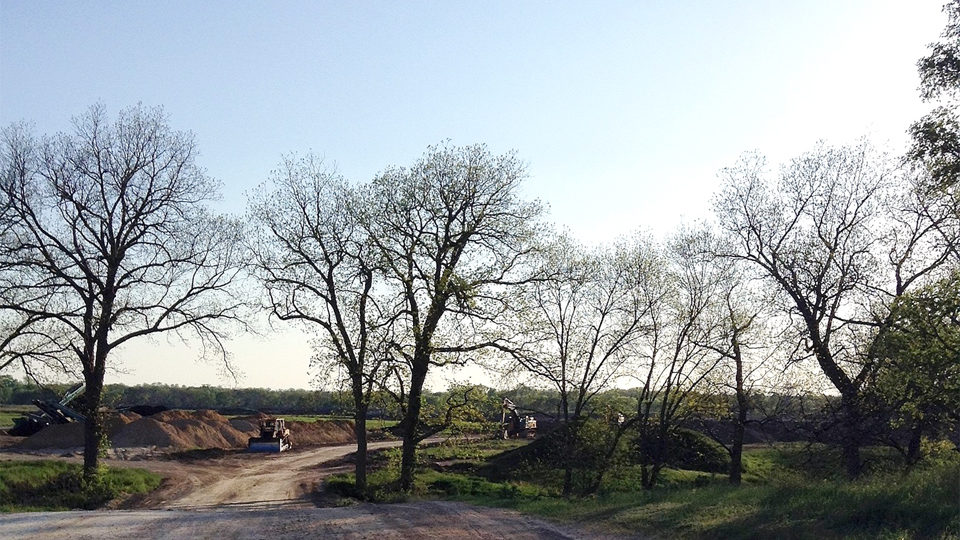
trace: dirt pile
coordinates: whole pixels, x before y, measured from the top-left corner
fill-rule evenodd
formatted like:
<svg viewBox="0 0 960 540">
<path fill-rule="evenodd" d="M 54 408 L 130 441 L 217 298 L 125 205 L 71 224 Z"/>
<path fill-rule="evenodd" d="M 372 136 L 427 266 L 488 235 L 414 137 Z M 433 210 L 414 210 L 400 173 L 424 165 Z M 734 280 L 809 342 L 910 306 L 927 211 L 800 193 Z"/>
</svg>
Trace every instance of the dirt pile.
<svg viewBox="0 0 960 540">
<path fill-rule="evenodd" d="M 23 440 L 18 446 L 25 449 L 69 448 L 82 447 L 84 443 L 84 423 L 70 423 L 68 424 L 56 424 L 48 426 L 35 434 Z M 113 437 L 129 424 L 141 420 L 140 415 L 130 412 L 122 412 L 109 415 L 105 418 L 105 426 L 108 437 Z"/>
<path fill-rule="evenodd" d="M 353 421 L 333 420 L 331 421 L 303 422 L 286 422 L 291 434 L 291 438 L 295 446 L 313 446 L 331 444 L 346 444 L 356 441 Z"/>
<path fill-rule="evenodd" d="M 168 410 L 149 417 L 142 418 L 129 424 L 119 431 L 110 440 L 115 447 L 139 447 L 152 446 L 182 450 L 196 448 L 238 448 L 246 446 L 248 438 L 256 434 L 256 428 L 241 430 L 231 424 L 230 420 L 214 411 L 208 410 L 191 411 L 177 410 Z"/>
<path fill-rule="evenodd" d="M 183 410 L 170 410 L 146 417 L 141 417 L 134 413 L 122 413 L 110 415 L 106 421 L 107 433 L 113 448 L 144 448 L 151 447 L 174 450 L 207 449 L 215 448 L 226 449 L 246 447 L 249 438 L 259 435 L 259 420 L 268 416 L 264 415 L 229 419 L 212 410 L 187 411 Z M 311 446 L 349 443 L 355 441 L 352 421 L 321 421 L 317 422 L 287 422 L 295 446 Z M 83 424 L 51 425 L 19 443 L 19 448 L 31 450 L 76 448 L 83 446 Z"/>
</svg>

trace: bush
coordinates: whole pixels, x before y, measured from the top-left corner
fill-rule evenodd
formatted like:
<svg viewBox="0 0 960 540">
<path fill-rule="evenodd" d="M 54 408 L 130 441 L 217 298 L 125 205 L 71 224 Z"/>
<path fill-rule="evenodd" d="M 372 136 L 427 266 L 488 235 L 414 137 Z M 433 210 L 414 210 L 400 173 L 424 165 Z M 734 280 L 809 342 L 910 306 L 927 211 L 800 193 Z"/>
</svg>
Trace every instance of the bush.
<svg viewBox="0 0 960 540">
<path fill-rule="evenodd" d="M 679 428 L 668 432 L 665 452 L 665 461 L 667 465 L 678 468 L 708 472 L 723 473 L 728 471 L 730 466 L 730 457 L 726 450 L 718 443 L 704 434 L 690 429 Z M 652 437 L 638 438 L 634 441 L 635 456 L 638 460 L 645 461 L 651 459 L 657 440 Z"/>
</svg>

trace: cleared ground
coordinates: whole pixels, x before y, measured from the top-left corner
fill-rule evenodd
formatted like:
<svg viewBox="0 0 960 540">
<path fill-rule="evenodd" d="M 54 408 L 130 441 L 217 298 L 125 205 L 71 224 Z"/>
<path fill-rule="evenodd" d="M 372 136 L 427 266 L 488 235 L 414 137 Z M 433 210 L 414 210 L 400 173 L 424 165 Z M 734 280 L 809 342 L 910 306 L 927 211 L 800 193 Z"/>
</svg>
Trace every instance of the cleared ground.
<svg viewBox="0 0 960 540">
<path fill-rule="evenodd" d="M 26 539 L 149 538 L 372 538 L 385 539 L 458 538 L 511 539 L 546 538 L 557 539 L 578 538 L 582 536 L 536 519 L 501 510 L 474 507 L 460 503 L 442 502 L 419 502 L 393 505 L 359 505 L 339 508 L 287 509 L 281 510 L 155 511 L 111 511 L 17 514 L 0 517 L 0 537 Z"/>
<path fill-rule="evenodd" d="M 597 538 L 596 534 L 583 532 L 506 510 L 476 507 L 460 503 L 431 501 L 384 505 L 361 504 L 338 508 L 318 507 L 323 503 L 314 490 L 327 475 L 348 469 L 344 467 L 325 467 L 322 463 L 342 457 L 356 449 L 353 445 L 316 448 L 271 455 L 235 453 L 215 458 L 184 461 L 143 460 L 131 461 L 107 460 L 110 466 L 145 468 L 162 474 L 168 478 L 160 488 L 146 497 L 124 502 L 121 509 L 84 512 L 50 512 L 0 515 L 0 537 L 31 539 L 131 538 L 390 538 Z M 0 459 L 39 459 L 33 455 L 4 453 Z M 393 445 L 397 442 L 370 443 L 371 449 Z"/>
</svg>

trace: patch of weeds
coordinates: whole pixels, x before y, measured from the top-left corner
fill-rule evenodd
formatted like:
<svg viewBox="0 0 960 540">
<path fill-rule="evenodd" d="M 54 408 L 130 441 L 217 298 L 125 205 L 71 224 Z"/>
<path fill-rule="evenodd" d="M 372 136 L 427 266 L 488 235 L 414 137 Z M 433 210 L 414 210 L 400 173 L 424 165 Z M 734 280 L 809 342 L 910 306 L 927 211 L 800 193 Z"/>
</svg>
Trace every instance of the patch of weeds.
<svg viewBox="0 0 960 540">
<path fill-rule="evenodd" d="M 56 461 L 36 461 L 32 462 L 0 462 L 0 511 L 6 512 L 25 511 L 79 509 L 95 509 L 124 494 L 146 493 L 160 486 L 162 478 L 154 473 L 138 469 L 108 469 L 104 467 L 91 477 L 84 477 L 80 465 Z"/>
</svg>

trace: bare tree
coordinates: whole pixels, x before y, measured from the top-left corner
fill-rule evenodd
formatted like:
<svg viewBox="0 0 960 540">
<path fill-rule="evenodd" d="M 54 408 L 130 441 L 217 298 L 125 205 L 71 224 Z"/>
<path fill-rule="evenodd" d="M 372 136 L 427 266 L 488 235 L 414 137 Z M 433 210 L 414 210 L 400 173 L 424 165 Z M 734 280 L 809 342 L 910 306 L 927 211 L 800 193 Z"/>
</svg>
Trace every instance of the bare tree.
<svg viewBox="0 0 960 540">
<path fill-rule="evenodd" d="M 464 354 L 490 346 L 481 329 L 485 322 L 493 321 L 505 308 L 503 289 L 524 279 L 518 275 L 525 257 L 532 252 L 542 206 L 520 200 L 519 188 L 526 172 L 513 153 L 495 156 L 482 145 L 463 147 L 431 147 L 423 158 L 408 169 L 393 168 L 381 173 L 362 194 L 370 201 L 362 221 L 378 252 L 390 287 L 402 303 L 402 327 L 392 351 L 409 365 L 409 380 L 405 390 L 406 406 L 401 426 L 403 437 L 400 488 L 406 492 L 412 488 L 416 446 L 419 436 L 422 389 L 431 366 L 465 359 Z M 479 338 L 473 331 L 481 330 Z"/>
<path fill-rule="evenodd" d="M 721 360 L 712 379 L 720 396 L 733 396 L 732 412 L 733 433 L 729 438 L 719 434 L 709 434 L 726 449 L 730 456 L 729 482 L 734 485 L 740 485 L 742 477 L 742 454 L 746 427 L 755 408 L 754 402 L 761 396 L 761 388 L 770 388 L 777 360 L 785 360 L 784 349 L 790 346 L 783 332 L 775 330 L 769 321 L 777 319 L 769 311 L 762 291 L 752 288 L 742 275 L 723 264 L 723 260 L 710 257 L 707 264 L 717 265 L 722 276 L 707 323 L 709 328 L 701 345 L 717 354 Z"/>
<path fill-rule="evenodd" d="M 8 233 L 2 264 L 6 270 L 17 275 L 30 301 L 14 304 L 5 296 L 4 307 L 26 316 L 39 316 L 58 326 L 80 363 L 85 383 L 86 414 L 84 468 L 86 476 L 95 475 L 103 429 L 99 411 L 104 377 L 112 351 L 135 338 L 168 331 L 198 336 L 206 353 L 216 353 L 226 362 L 221 321 L 238 321 L 239 302 L 229 293 L 240 271 L 239 242 L 242 228 L 234 221 L 209 214 L 203 203 L 216 195 L 217 185 L 195 164 L 196 146 L 190 134 L 170 130 L 161 110 L 136 107 L 122 111 L 111 125 L 102 106 L 95 106 L 74 121 L 74 132 L 38 141 L 6 130 L 2 192 L 16 221 Z"/>
<path fill-rule="evenodd" d="M 272 175 L 269 186 L 251 201 L 250 215 L 257 227 L 253 245 L 256 272 L 267 292 L 266 308 L 280 320 L 301 322 L 320 331 L 318 358 L 322 364 L 341 366 L 345 371 L 353 399 L 357 453 L 355 468 L 357 490 L 362 493 L 366 489 L 367 413 L 375 390 L 386 373 L 390 327 L 399 312 L 380 291 L 384 268 L 372 241 L 357 219 L 362 202 L 344 180 L 315 157 L 309 156 L 301 159 L 287 158 Z"/>
<path fill-rule="evenodd" d="M 747 262 L 778 290 L 779 305 L 797 322 L 819 367 L 840 395 L 846 469 L 852 478 L 862 469 L 859 450 L 865 434 L 860 430 L 863 419 L 860 400 L 862 387 L 877 367 L 876 351 L 870 350 L 875 336 L 889 326 L 889 304 L 913 287 L 935 277 L 949 258 L 956 226 L 949 215 L 939 215 L 934 221 L 923 211 L 921 183 L 864 144 L 855 147 L 835 148 L 821 146 L 784 167 L 777 181 L 768 180 L 763 159 L 749 154 L 734 168 L 723 170 L 725 186 L 715 205 L 721 228 L 732 237 L 736 247 L 723 256 Z"/>
<path fill-rule="evenodd" d="M 631 358 L 630 349 L 644 334 L 652 304 L 661 298 L 650 294 L 650 282 L 656 279 L 659 261 L 652 255 L 648 242 L 639 237 L 610 248 L 588 251 L 562 235 L 544 253 L 540 279 L 533 280 L 524 286 L 522 295 L 515 305 L 515 317 L 507 323 L 519 329 L 523 342 L 511 349 L 511 355 L 519 365 L 537 379 L 550 385 L 559 393 L 560 414 L 564 424 L 563 452 L 564 470 L 563 494 L 568 497 L 572 491 L 578 425 L 590 400 L 625 374 L 624 367 Z M 602 471 L 597 475 L 599 483 L 603 475 Z"/>
<path fill-rule="evenodd" d="M 641 384 L 637 393 L 637 413 L 623 424 L 622 430 L 636 426 L 641 452 L 641 481 L 644 489 L 652 489 L 668 459 L 670 434 L 694 411 L 690 401 L 698 389 L 720 362 L 719 356 L 703 345 L 710 330 L 708 316 L 718 290 L 718 277 L 693 260 L 681 241 L 674 241 L 664 258 L 666 271 L 662 275 L 658 296 L 664 300 L 652 304 L 650 329 L 645 339 L 638 344 L 635 353 L 642 362 L 635 373 Z"/>
<path fill-rule="evenodd" d="M 674 249 L 709 288 L 708 304 L 697 323 L 696 339 L 697 345 L 716 354 L 720 360 L 705 382 L 711 388 L 706 392 L 718 399 L 721 411 L 731 410 L 732 434 L 725 422 L 711 428 L 711 423 L 705 423 L 702 430 L 727 450 L 731 458 L 729 478 L 731 484 L 740 486 L 742 475 L 742 453 L 746 428 L 762 388 L 769 388 L 776 378 L 771 370 L 786 361 L 792 340 L 778 327 L 786 325 L 770 307 L 770 293 L 748 266 L 718 255 L 731 250 L 723 239 L 707 228 L 682 230 L 675 238 Z"/>
<path fill-rule="evenodd" d="M 45 291 L 31 289 L 28 277 L 19 271 L 20 261 L 13 253 L 18 244 L 17 232 L 20 221 L 14 202 L 5 190 L 0 190 L 0 300 L 0 371 L 18 366 L 29 376 L 36 378 L 38 370 L 55 376 L 77 370 L 74 355 L 69 349 L 69 342 L 57 333 L 58 328 L 44 308 L 25 312 L 16 307 L 25 305 L 42 306 L 50 302 Z M 28 126 L 19 122 L 3 130 L 3 143 L 0 147 L 0 161 L 3 165 L 3 183 L 13 182 L 18 172 L 27 167 L 31 153 L 19 151 L 32 143 Z"/>
<path fill-rule="evenodd" d="M 65 374 L 74 374 L 79 371 L 75 356 L 69 348 L 69 344 L 58 338 L 59 329 L 55 323 L 37 314 L 21 314 L 10 308 L 0 321 L 0 371 L 18 366 L 26 375 L 35 379 L 61 376 Z"/>
</svg>

